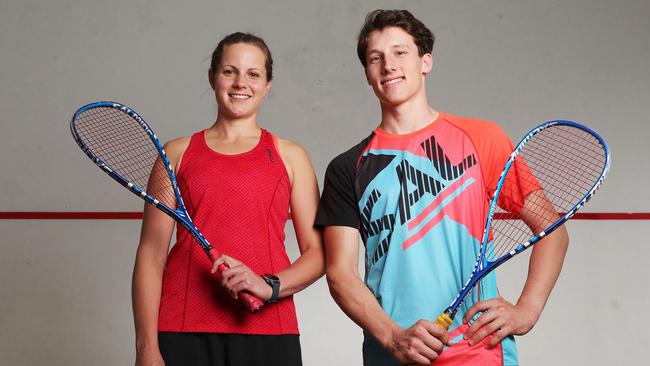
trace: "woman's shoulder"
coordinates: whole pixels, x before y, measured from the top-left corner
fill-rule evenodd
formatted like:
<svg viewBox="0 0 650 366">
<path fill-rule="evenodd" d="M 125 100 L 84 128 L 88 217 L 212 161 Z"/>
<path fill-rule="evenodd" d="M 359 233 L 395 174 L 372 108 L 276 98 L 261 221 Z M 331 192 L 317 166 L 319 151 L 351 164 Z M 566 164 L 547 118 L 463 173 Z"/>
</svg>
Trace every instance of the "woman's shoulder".
<svg viewBox="0 0 650 366">
<path fill-rule="evenodd" d="M 181 158 L 187 149 L 189 145 L 191 140 L 191 136 L 182 136 L 169 141 L 164 144 L 163 148 L 169 160 L 171 165 L 176 168 L 179 166 Z M 176 171 L 178 169 L 173 169 Z"/>
<path fill-rule="evenodd" d="M 302 145 L 294 141 L 287 139 L 281 138 L 276 136 L 275 140 L 276 140 L 280 148 L 293 152 L 299 152 L 306 153 L 306 151 Z"/>
<path fill-rule="evenodd" d="M 189 145 L 191 140 L 191 136 L 183 136 L 181 137 L 175 138 L 165 143 L 163 147 L 168 155 L 181 152 L 181 154 L 186 150 Z"/>
<path fill-rule="evenodd" d="M 282 138 L 275 136 L 274 139 L 278 151 L 283 158 L 283 159 L 291 161 L 309 161 L 309 157 L 307 152 L 305 148 L 300 144 L 294 141 L 287 139 Z"/>
<path fill-rule="evenodd" d="M 294 141 L 288 139 L 280 138 L 274 135 L 273 137 L 275 146 L 287 170 L 290 180 L 293 184 L 295 175 L 299 175 L 302 176 L 314 174 L 313 166 L 306 150 L 302 145 Z"/>
</svg>

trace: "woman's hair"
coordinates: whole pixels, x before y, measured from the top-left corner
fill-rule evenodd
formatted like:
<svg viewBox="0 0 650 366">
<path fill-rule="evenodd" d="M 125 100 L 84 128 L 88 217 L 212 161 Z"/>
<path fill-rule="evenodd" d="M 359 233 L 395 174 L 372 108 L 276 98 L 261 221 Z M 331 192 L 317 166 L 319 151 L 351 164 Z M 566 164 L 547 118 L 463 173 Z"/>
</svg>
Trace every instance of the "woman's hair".
<svg viewBox="0 0 650 366">
<path fill-rule="evenodd" d="M 221 62 L 225 46 L 242 43 L 253 45 L 259 48 L 265 55 L 265 61 L 266 77 L 267 81 L 272 81 L 272 75 L 273 61 L 271 53 L 265 41 L 261 38 L 249 33 L 237 32 L 228 35 L 219 42 L 212 54 L 210 69 L 212 73 L 217 71 Z"/>
</svg>

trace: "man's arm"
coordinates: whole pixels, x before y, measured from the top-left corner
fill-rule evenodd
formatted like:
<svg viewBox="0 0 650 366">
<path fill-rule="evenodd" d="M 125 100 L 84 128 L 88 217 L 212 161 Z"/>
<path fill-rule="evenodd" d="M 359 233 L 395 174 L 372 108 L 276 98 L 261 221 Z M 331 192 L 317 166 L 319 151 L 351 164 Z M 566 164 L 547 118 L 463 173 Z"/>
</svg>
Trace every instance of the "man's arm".
<svg viewBox="0 0 650 366">
<path fill-rule="evenodd" d="M 523 335 L 530 331 L 539 318 L 551 292 L 559 276 L 570 240 L 566 229 L 563 225 L 535 244 L 530 258 L 528 276 L 521 294 L 516 304 L 512 304 L 500 297 L 475 303 L 464 316 L 464 322 L 468 322 L 477 312 L 484 312 L 469 328 L 465 334 L 465 338 L 470 340 L 470 344 L 476 344 L 491 333 L 495 336 L 488 342 L 488 347 L 493 347 L 508 335 Z M 548 213 L 556 211 L 541 189 L 528 195 L 524 208 L 521 213 L 521 218 L 535 233 L 539 233 L 558 218 L 556 214 L 549 217 Z"/>
<path fill-rule="evenodd" d="M 442 328 L 427 320 L 420 320 L 408 329 L 403 329 L 390 318 L 383 310 L 370 290 L 365 286 L 358 272 L 359 258 L 358 254 L 359 236 L 358 230 L 350 227 L 342 226 L 329 226 L 324 229 L 324 235 L 327 258 L 326 274 L 331 295 L 342 310 L 357 324 L 369 333 L 401 363 L 414 363 L 420 365 L 428 365 L 438 357 L 444 346 L 448 341 L 448 334 Z"/>
</svg>

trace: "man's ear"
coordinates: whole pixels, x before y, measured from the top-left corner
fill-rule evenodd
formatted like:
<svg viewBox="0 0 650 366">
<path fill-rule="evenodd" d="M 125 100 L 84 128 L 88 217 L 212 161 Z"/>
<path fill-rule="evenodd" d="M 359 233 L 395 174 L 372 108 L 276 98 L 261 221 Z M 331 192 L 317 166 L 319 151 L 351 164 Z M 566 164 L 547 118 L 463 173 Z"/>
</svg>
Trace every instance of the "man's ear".
<svg viewBox="0 0 650 366">
<path fill-rule="evenodd" d="M 431 53 L 427 53 L 422 56 L 422 74 L 425 75 L 429 73 L 432 69 L 432 65 L 433 61 Z"/>
</svg>

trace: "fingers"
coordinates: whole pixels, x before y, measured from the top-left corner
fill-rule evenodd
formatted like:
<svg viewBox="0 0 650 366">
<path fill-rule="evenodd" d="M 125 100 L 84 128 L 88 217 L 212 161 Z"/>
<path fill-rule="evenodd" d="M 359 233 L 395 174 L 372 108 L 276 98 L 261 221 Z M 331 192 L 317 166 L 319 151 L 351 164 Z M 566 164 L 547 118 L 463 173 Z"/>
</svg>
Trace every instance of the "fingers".
<svg viewBox="0 0 650 366">
<path fill-rule="evenodd" d="M 258 276 L 253 274 L 251 270 L 244 266 L 236 266 L 225 270 L 222 272 L 222 276 L 220 281 L 221 285 L 227 289 L 233 298 L 237 299 L 237 293 L 240 291 L 249 289 L 252 284 L 251 276 Z"/>
<path fill-rule="evenodd" d="M 449 345 L 449 335 L 446 329 L 445 329 L 441 326 L 437 324 L 432 322 L 426 321 L 426 326 L 429 333 L 430 334 L 438 340 L 445 345 Z"/>
<path fill-rule="evenodd" d="M 271 297 L 272 293 L 272 289 L 259 275 L 254 272 L 247 266 L 241 262 L 229 256 L 223 255 L 213 262 L 212 273 L 219 271 L 219 267 L 224 265 L 229 266 L 225 269 L 222 267 L 219 280 L 220 284 L 225 288 L 233 299 L 239 299 L 238 294 L 242 291 L 248 292 L 261 299 L 266 299 Z"/>
<path fill-rule="evenodd" d="M 469 326 L 464 335 L 464 339 L 469 339 L 473 337 L 475 333 L 484 328 L 485 325 L 490 323 L 495 320 L 497 315 L 495 311 L 485 311 Z"/>
<path fill-rule="evenodd" d="M 427 357 L 417 352 L 414 352 L 412 356 L 410 358 L 412 361 L 406 365 L 419 365 L 423 366 L 432 364 L 431 363 L 433 359 L 434 361 L 436 357 L 437 359 L 437 355 L 433 356 L 433 358 Z"/>
<path fill-rule="evenodd" d="M 465 316 L 463 321 L 469 321 L 477 312 L 483 312 L 468 328 L 464 335 L 464 339 L 469 339 L 469 345 L 475 345 L 481 342 L 488 336 L 493 335 L 486 344 L 486 348 L 492 348 L 498 344 L 506 337 L 511 334 L 514 334 L 517 324 L 522 323 L 521 311 L 518 310 L 516 306 L 508 302 L 500 297 L 484 301 L 478 302 L 472 306 Z"/>
<path fill-rule="evenodd" d="M 409 349 L 404 352 L 406 357 L 412 364 L 421 365 L 430 365 L 432 361 L 438 357 L 439 353 L 429 348 L 422 343 L 415 340 L 410 346 Z"/>
<path fill-rule="evenodd" d="M 423 342 L 426 347 L 426 356 L 436 356 L 443 351 L 444 345 L 448 343 L 448 334 L 441 327 L 425 320 L 420 320 L 414 325 L 413 332 L 416 337 Z"/>
<path fill-rule="evenodd" d="M 226 255 L 222 255 L 216 259 L 214 262 L 212 266 L 211 272 L 212 274 L 216 273 L 219 269 L 219 268 L 223 263 L 227 268 L 231 268 L 234 266 L 241 265 L 242 263 L 235 259 Z"/>
<path fill-rule="evenodd" d="M 428 347 L 418 338 L 401 339 L 398 352 L 394 355 L 402 364 L 415 365 L 430 365 L 438 356 L 440 351 L 438 352 Z"/>
<path fill-rule="evenodd" d="M 480 343 L 485 338 L 501 329 L 505 324 L 504 319 L 497 316 L 492 316 L 489 321 L 485 320 L 486 324 L 478 329 L 476 332 L 471 335 L 467 335 L 467 332 L 465 337 L 469 338 L 469 345 L 474 345 Z"/>
<path fill-rule="evenodd" d="M 493 336 L 489 341 L 486 346 L 487 349 L 490 349 L 498 345 L 503 339 L 509 335 L 508 331 L 502 328 L 498 328 L 493 334 Z"/>
<path fill-rule="evenodd" d="M 221 272 L 221 284 L 225 286 L 235 277 L 247 272 L 251 270 L 247 267 L 242 265 L 237 265 L 239 266 L 233 266 L 226 269 Z"/>
<path fill-rule="evenodd" d="M 428 365 L 435 360 L 449 342 L 449 337 L 446 331 L 441 327 L 427 320 L 420 320 L 409 328 L 401 332 L 396 341 L 395 348 L 395 356 L 399 359 L 419 365 Z"/>
<path fill-rule="evenodd" d="M 463 323 L 469 323 L 469 322 L 477 313 L 487 311 L 490 307 L 494 305 L 495 299 L 489 299 L 491 300 L 479 301 L 477 302 L 472 305 L 468 311 L 464 314 L 463 319 Z"/>
</svg>

